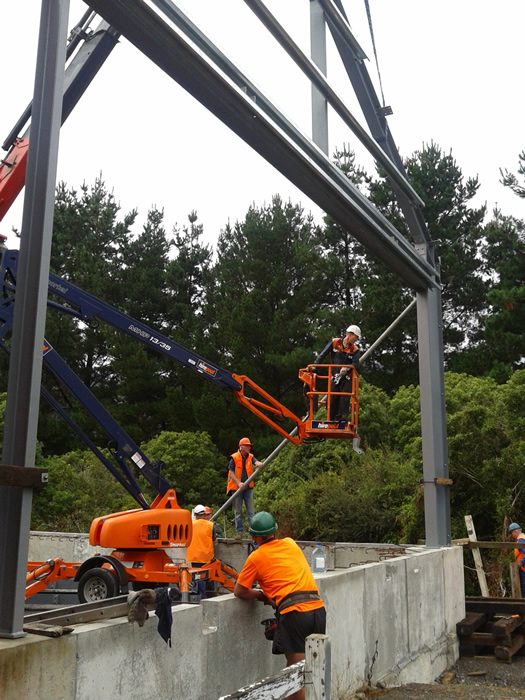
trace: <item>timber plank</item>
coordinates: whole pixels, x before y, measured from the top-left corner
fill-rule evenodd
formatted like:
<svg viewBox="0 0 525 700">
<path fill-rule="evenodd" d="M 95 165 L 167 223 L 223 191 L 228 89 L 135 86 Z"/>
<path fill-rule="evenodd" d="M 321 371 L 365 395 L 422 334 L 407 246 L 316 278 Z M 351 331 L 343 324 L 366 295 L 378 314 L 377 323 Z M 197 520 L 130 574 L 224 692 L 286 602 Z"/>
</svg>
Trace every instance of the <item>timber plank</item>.
<svg viewBox="0 0 525 700">
<path fill-rule="evenodd" d="M 27 633 L 36 634 L 56 638 L 72 632 L 74 628 L 72 627 L 56 625 L 51 625 L 43 623 L 33 623 L 31 624 L 27 624 L 23 626 L 23 631 Z"/>
<path fill-rule="evenodd" d="M 459 637 L 464 637 L 470 635 L 481 627 L 486 622 L 487 618 L 486 614 L 482 612 L 468 612 L 465 618 L 456 624 L 456 631 Z"/>
<path fill-rule="evenodd" d="M 512 663 L 512 656 L 525 645 L 525 636 L 521 634 L 516 634 L 513 638 L 511 646 L 495 646 L 494 652 L 496 657 L 497 658 L 502 661 L 506 661 L 508 663 Z"/>
<path fill-rule="evenodd" d="M 493 647 L 499 644 L 500 645 L 502 644 L 501 640 L 497 639 L 491 632 L 473 632 L 468 638 L 468 642 L 476 646 L 486 646 Z"/>
<path fill-rule="evenodd" d="M 473 597 L 466 597 L 465 602 L 467 612 L 483 612 L 490 616 L 496 616 L 501 617 L 516 614 L 521 614 L 525 619 L 525 600 L 513 598 L 495 598 Z"/>
<path fill-rule="evenodd" d="M 501 618 L 495 621 L 492 626 L 492 632 L 496 638 L 510 638 L 514 630 L 522 625 L 524 623 L 520 615 L 516 617 L 509 617 Z"/>
</svg>

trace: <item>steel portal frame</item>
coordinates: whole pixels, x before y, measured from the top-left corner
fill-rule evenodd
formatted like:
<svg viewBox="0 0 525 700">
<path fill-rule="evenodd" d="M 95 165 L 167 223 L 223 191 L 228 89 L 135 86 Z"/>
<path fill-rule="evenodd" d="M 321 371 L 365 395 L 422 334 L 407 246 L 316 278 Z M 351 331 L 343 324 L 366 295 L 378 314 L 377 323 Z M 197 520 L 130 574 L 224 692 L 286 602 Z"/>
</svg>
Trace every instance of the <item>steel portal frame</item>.
<svg viewBox="0 0 525 700">
<path fill-rule="evenodd" d="M 437 479 L 448 475 L 444 398 L 440 276 L 418 199 L 405 177 L 403 166 L 364 64 L 364 55 L 351 32 L 340 0 L 309 0 L 319 3 L 378 147 L 370 150 L 385 165 L 416 246 L 409 243 L 308 138 L 298 131 L 170 0 L 151 0 L 160 11 L 156 12 L 144 0 L 86 0 L 87 4 L 319 205 L 417 293 L 426 537 L 427 547 L 450 544 L 449 488 L 437 484 Z M 44 334 L 45 294 L 40 294 L 47 284 L 60 120 L 61 89 L 69 2 L 65 0 L 42 0 L 42 15 L 35 84 L 33 122 L 22 227 L 20 262 L 26 268 L 25 295 L 21 293 L 14 324 L 12 360 L 10 364 L 3 461 L 33 467 L 35 446 L 41 364 L 40 344 Z M 0 486 L 0 555 L 3 565 L 0 580 L 0 636 L 15 637 L 23 635 L 23 577 L 28 545 L 31 490 Z M 279 40 L 313 78 L 315 70 L 302 58 L 288 36 L 267 18 Z M 313 85 L 340 110 L 346 109 L 318 71 Z M 346 122 L 355 133 L 362 129 L 346 111 Z M 247 3 L 261 14 L 267 14 L 260 1 Z M 323 63 L 318 54 L 315 63 Z"/>
</svg>

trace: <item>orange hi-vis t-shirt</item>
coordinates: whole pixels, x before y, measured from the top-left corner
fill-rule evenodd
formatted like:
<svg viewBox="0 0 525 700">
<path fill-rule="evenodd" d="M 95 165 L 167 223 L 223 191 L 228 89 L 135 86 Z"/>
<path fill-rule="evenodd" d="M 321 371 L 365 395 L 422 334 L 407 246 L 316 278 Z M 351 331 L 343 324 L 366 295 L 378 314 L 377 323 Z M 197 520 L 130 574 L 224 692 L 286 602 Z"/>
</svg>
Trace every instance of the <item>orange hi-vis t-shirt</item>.
<svg viewBox="0 0 525 700">
<path fill-rule="evenodd" d="M 205 519 L 196 519 L 193 523 L 192 537 L 191 542 L 187 549 L 186 556 L 186 561 L 191 562 L 208 563 L 212 561 L 214 557 L 213 532 L 213 523 Z"/>
<path fill-rule="evenodd" d="M 318 591 L 314 578 L 303 552 L 293 539 L 289 538 L 271 540 L 261 545 L 250 554 L 240 572 L 237 581 L 241 585 L 246 588 L 251 588 L 254 582 L 258 582 L 265 595 L 275 601 L 277 605 L 289 594 L 299 591 Z M 309 611 L 323 607 L 323 600 L 315 600 L 298 603 L 285 609 L 282 615 L 295 610 L 300 612 Z"/>
</svg>

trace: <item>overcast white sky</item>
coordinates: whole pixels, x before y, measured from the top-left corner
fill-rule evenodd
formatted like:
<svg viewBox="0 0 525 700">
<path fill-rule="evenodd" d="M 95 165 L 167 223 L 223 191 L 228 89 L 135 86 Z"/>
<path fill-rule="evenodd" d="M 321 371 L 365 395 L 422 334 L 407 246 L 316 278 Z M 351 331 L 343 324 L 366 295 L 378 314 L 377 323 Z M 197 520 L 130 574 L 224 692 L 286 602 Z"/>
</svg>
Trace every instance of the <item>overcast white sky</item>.
<svg viewBox="0 0 525 700">
<path fill-rule="evenodd" d="M 207 241 L 213 243 L 226 223 L 242 219 L 251 203 L 268 204 L 275 193 L 300 203 L 320 221 L 318 208 L 185 91 L 122 38 L 61 131 L 58 178 L 77 188 L 84 181 L 91 185 L 100 172 L 125 211 L 138 206 L 140 224 L 153 204 L 164 208 L 167 228 L 185 223 L 190 210 L 197 210 Z M 403 157 L 432 140 L 454 155 L 465 176 L 480 175 L 481 189 L 477 203 L 498 204 L 504 213 L 525 217 L 525 203 L 499 185 L 499 167 L 517 170 L 519 152 L 525 149 L 523 126 L 523 99 L 525 1 L 517 0 L 369 0 L 386 101 L 395 110 L 388 123 Z M 241 0 L 182 0 L 176 3 L 306 134 L 310 134 L 310 84 Z M 3 141 L 32 95 L 41 0 L 4 0 L 0 4 L 2 47 L 0 137 Z M 267 0 L 266 4 L 305 52 L 309 52 L 309 0 Z M 368 69 L 377 86 L 376 70 L 363 0 L 343 0 L 354 34 L 369 57 Z M 361 122 L 365 125 L 352 89 L 329 37 L 328 79 Z M 330 118 L 330 153 L 347 141 L 359 154 L 362 150 L 352 133 L 332 114 Z M 0 225 L 0 232 L 6 234 L 21 224 L 22 194 Z M 70 26 L 76 23 L 87 7 L 81 0 L 71 0 Z M 363 154 L 362 165 L 372 162 Z"/>
</svg>

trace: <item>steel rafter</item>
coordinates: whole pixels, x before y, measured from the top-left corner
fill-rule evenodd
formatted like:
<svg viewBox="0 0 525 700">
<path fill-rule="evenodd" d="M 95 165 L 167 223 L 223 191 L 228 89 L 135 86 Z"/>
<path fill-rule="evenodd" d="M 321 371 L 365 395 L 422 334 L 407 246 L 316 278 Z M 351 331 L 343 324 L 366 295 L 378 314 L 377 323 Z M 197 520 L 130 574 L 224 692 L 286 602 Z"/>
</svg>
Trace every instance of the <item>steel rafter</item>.
<svg viewBox="0 0 525 700">
<path fill-rule="evenodd" d="M 352 33 L 340 0 L 321 0 L 317 0 L 323 8 L 328 25 L 341 58 L 350 79 L 368 125 L 374 139 L 390 158 L 401 173 L 406 174 L 402 161 L 386 120 L 383 108 L 379 101 L 364 62 L 365 56 Z M 422 212 L 419 206 L 409 199 L 406 194 L 392 178 L 391 185 L 398 199 L 412 237 L 416 243 L 425 242 L 431 247 L 432 242 L 428 233 Z M 427 251 L 430 257 L 433 251 Z"/>
<path fill-rule="evenodd" d="M 310 80 L 370 153 L 384 169 L 390 178 L 413 204 L 424 206 L 424 203 L 408 181 L 405 173 L 400 171 L 387 154 L 360 124 L 328 82 L 323 74 L 311 60 L 306 56 L 267 8 L 261 0 L 243 0 L 251 9 Z"/>
<path fill-rule="evenodd" d="M 420 290 L 439 285 L 438 273 L 394 227 L 348 180 L 311 141 L 302 135 L 253 85 L 171 2 L 157 2 L 174 22 L 175 15 L 184 27 L 184 32 L 170 26 L 142 0 L 89 0 L 89 5 L 162 69 L 183 87 L 331 216 L 354 235 L 373 256 L 381 260 L 410 286 Z"/>
</svg>

